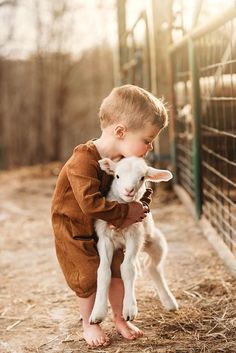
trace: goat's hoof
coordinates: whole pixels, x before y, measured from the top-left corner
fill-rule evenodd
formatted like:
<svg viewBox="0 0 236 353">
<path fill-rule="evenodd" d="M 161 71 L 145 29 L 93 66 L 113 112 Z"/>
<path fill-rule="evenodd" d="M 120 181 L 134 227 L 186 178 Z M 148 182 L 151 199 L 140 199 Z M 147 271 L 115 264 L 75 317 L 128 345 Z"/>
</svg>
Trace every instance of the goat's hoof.
<svg viewBox="0 0 236 353">
<path fill-rule="evenodd" d="M 172 300 L 167 301 L 164 303 L 163 304 L 165 308 L 169 311 L 174 311 L 178 310 L 179 307 L 177 302 L 174 297 Z"/>
<path fill-rule="evenodd" d="M 101 313 L 99 314 L 91 313 L 89 320 L 89 323 L 92 324 L 99 324 L 104 320 L 105 316 L 106 315 L 102 315 Z"/>
<path fill-rule="evenodd" d="M 94 324 L 99 324 L 104 320 L 101 318 L 94 317 L 96 318 L 94 318 L 90 317 L 89 320 L 89 324 L 93 325 Z"/>
<path fill-rule="evenodd" d="M 95 304 L 91 314 L 89 318 L 89 323 L 92 324 L 98 324 L 102 322 L 105 318 L 107 314 L 107 310 L 108 310 L 107 306 L 104 307 L 102 304 L 97 310 L 97 306 Z"/>
<path fill-rule="evenodd" d="M 89 321 L 90 326 L 91 325 L 99 324 L 103 321 L 99 319 L 96 320 L 92 321 Z"/>
<path fill-rule="evenodd" d="M 124 316 L 125 321 L 133 321 L 135 319 L 136 315 L 130 315 L 132 316 L 129 315 L 125 317 Z"/>
<path fill-rule="evenodd" d="M 123 311 L 123 318 L 127 321 L 133 321 L 137 315 L 137 307 L 132 308 L 134 309 L 128 309 Z"/>
</svg>

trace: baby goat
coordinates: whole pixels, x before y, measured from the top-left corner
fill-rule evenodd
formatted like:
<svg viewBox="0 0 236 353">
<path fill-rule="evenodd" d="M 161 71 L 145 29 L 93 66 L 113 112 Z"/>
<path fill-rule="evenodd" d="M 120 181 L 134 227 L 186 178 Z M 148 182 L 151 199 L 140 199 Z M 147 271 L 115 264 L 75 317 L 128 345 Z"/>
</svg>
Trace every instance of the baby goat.
<svg viewBox="0 0 236 353">
<path fill-rule="evenodd" d="M 107 313 L 108 305 L 108 291 L 111 278 L 111 270 L 110 268 L 114 250 L 120 248 L 125 248 L 125 253 L 123 262 L 121 265 L 121 274 L 124 285 L 123 316 L 125 320 L 133 320 L 137 314 L 137 307 L 134 284 L 136 275 L 135 261 L 138 254 L 141 249 L 146 252 L 149 256 L 148 270 L 156 286 L 161 301 L 165 308 L 169 310 L 178 310 L 178 305 L 166 282 L 163 270 L 163 263 L 167 253 L 167 243 L 161 231 L 155 227 L 152 214 L 148 213 L 146 218 L 141 222 L 135 223 L 124 229 L 118 231 L 110 228 L 106 221 L 100 220 L 95 221 L 95 228 L 99 239 L 97 246 L 100 258 L 100 263 L 97 274 L 97 289 L 95 303 L 90 318 L 90 323 L 98 323 L 104 320 Z M 145 179 L 156 182 L 167 181 L 172 178 L 172 174 L 166 170 L 159 170 L 148 166 L 142 158 L 134 157 L 129 157 L 123 159 L 116 163 L 107 158 L 105 158 L 99 161 L 100 167 L 108 174 L 114 175 L 114 179 L 107 197 L 111 201 L 115 200 L 121 203 L 127 203 L 133 201 L 139 201 L 145 191 Z"/>
</svg>

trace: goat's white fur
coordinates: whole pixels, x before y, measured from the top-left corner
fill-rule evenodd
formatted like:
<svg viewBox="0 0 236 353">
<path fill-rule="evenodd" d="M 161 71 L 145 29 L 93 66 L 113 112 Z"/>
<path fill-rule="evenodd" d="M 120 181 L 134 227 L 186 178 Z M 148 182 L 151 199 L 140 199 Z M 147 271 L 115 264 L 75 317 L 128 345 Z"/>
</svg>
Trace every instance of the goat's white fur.
<svg viewBox="0 0 236 353">
<path fill-rule="evenodd" d="M 95 227 L 99 239 L 97 246 L 100 258 L 100 263 L 97 274 L 97 289 L 95 303 L 89 321 L 92 323 L 98 323 L 104 320 L 107 313 L 108 305 L 108 293 L 111 276 L 111 263 L 113 255 L 115 249 L 121 248 L 125 248 L 125 253 L 123 262 L 121 265 L 121 274 L 124 285 L 123 316 L 125 320 L 133 320 L 137 314 L 137 307 L 134 284 L 136 275 L 135 261 L 137 256 L 141 249 L 149 255 L 148 268 L 150 274 L 154 282 L 161 301 L 165 308 L 169 310 L 178 310 L 178 305 L 166 282 L 163 270 L 163 263 L 167 253 L 167 243 L 161 231 L 155 227 L 151 211 L 142 222 L 135 223 L 128 227 L 119 231 L 111 229 L 105 220 L 96 220 Z M 116 163 L 107 158 L 105 158 L 99 161 L 101 169 L 106 171 L 106 173 L 114 175 L 114 179 L 107 197 L 111 201 L 115 200 L 121 203 L 125 203 L 133 201 L 139 201 L 145 191 L 145 181 L 151 180 L 155 182 L 166 181 L 172 178 L 172 174 L 166 170 L 160 170 L 147 166 L 146 162 L 141 158 L 135 157 L 129 157 L 123 159 Z"/>
</svg>

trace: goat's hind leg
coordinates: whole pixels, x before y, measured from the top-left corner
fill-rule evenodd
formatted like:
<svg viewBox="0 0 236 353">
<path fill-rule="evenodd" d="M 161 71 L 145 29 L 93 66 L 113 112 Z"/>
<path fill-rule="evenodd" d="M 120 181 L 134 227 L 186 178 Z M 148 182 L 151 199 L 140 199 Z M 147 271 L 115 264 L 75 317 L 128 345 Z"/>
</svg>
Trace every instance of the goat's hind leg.
<svg viewBox="0 0 236 353">
<path fill-rule="evenodd" d="M 91 314 L 89 320 L 89 324 L 96 324 L 102 322 L 105 318 L 107 313 L 108 307 L 108 292 L 111 279 L 111 264 L 114 251 L 113 243 L 107 238 L 105 239 L 99 239 L 97 246 L 99 253 L 100 258 L 100 262 L 97 273 L 97 288 L 94 306 Z"/>
<path fill-rule="evenodd" d="M 154 237 L 149 240 L 146 244 L 144 250 L 149 256 L 148 271 L 154 282 L 161 302 L 164 307 L 168 310 L 177 310 L 178 306 L 177 302 L 174 296 L 171 292 L 169 288 L 165 278 L 163 264 L 167 251 L 167 245 L 166 241 L 162 235 L 159 235 L 159 231 L 157 229 L 158 237 Z"/>
</svg>

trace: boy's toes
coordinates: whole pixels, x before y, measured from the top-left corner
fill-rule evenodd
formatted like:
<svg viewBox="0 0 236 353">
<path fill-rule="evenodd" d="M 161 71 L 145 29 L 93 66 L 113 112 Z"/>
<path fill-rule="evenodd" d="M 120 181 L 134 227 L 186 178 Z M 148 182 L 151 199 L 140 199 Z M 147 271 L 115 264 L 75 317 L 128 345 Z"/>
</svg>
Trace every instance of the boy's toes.
<svg viewBox="0 0 236 353">
<path fill-rule="evenodd" d="M 132 340 L 142 337 L 144 335 L 143 332 L 134 325 L 131 323 L 124 320 L 118 320 L 115 322 L 117 330 L 123 337 L 127 339 Z"/>
<path fill-rule="evenodd" d="M 136 339 L 136 336 L 134 331 L 132 331 L 127 327 L 119 327 L 118 331 L 123 337 L 127 339 L 132 340 Z"/>
<path fill-rule="evenodd" d="M 108 346 L 110 343 L 110 341 L 108 337 L 106 335 L 105 337 L 101 337 L 99 341 L 99 345 L 102 346 Z"/>
<path fill-rule="evenodd" d="M 106 338 L 102 337 L 100 340 L 100 344 L 105 347 L 109 345 L 110 341 L 108 337 L 104 337 Z"/>
<path fill-rule="evenodd" d="M 103 338 L 105 337 L 101 337 L 97 339 L 96 338 L 95 346 L 97 347 L 101 347 L 101 346 L 105 347 L 109 345 L 110 343 L 109 338 L 107 337 Z"/>
<path fill-rule="evenodd" d="M 143 331 L 142 331 L 135 326 L 130 323 L 129 323 L 131 331 L 135 336 L 135 337 L 140 338 L 138 337 L 143 337 L 144 335 Z"/>
<path fill-rule="evenodd" d="M 110 340 L 108 339 L 104 341 L 103 346 L 105 347 L 110 345 Z"/>
<path fill-rule="evenodd" d="M 144 333 L 140 330 L 136 331 L 132 331 L 136 338 L 143 337 Z"/>
<path fill-rule="evenodd" d="M 105 347 L 109 345 L 110 343 L 109 339 L 107 338 L 109 337 L 103 338 L 105 337 L 101 337 L 92 341 L 92 345 L 90 346 L 95 347 L 99 347 L 103 346 Z"/>
<path fill-rule="evenodd" d="M 127 330 L 123 330 L 119 332 L 121 333 L 120 334 L 125 338 L 129 340 L 135 340 L 136 338 L 135 334 L 134 334 L 131 332 Z"/>
<path fill-rule="evenodd" d="M 139 331 L 137 328 L 137 331 L 133 329 L 132 330 L 133 326 L 134 325 L 130 326 L 132 325 L 128 322 L 124 320 L 120 320 L 122 321 L 116 322 L 116 327 L 118 332 L 125 338 L 129 340 L 134 340 L 139 337 L 138 332 Z"/>
<path fill-rule="evenodd" d="M 110 344 L 110 341 L 108 337 L 103 331 L 99 325 L 89 325 L 85 327 L 84 326 L 84 331 L 83 335 L 88 345 L 92 347 L 106 346 Z"/>
<path fill-rule="evenodd" d="M 95 346 L 98 347 L 102 345 L 102 343 L 100 339 L 96 339 L 95 342 Z"/>
</svg>

